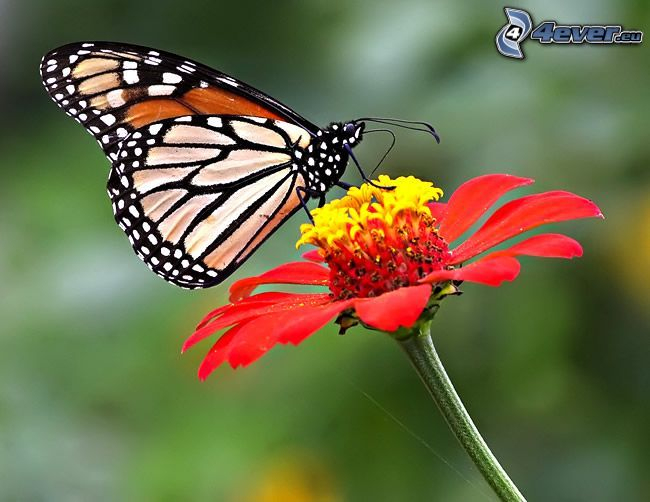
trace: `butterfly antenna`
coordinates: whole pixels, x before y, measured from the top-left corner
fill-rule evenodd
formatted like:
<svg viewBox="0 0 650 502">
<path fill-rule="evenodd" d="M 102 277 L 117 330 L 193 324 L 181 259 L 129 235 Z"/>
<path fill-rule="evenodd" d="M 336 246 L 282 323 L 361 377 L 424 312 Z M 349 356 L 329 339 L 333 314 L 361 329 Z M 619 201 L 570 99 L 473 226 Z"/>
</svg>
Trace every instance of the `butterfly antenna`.
<svg viewBox="0 0 650 502">
<path fill-rule="evenodd" d="M 413 121 L 401 119 L 377 117 L 365 117 L 358 119 L 360 121 L 373 122 L 411 130 L 425 132 L 433 136 L 437 143 L 440 143 L 440 137 L 436 130 L 430 123 L 422 121 Z"/>
<path fill-rule="evenodd" d="M 365 134 L 376 132 L 385 132 L 391 135 L 392 138 L 391 143 L 377 164 L 375 168 L 371 171 L 370 176 L 372 176 L 381 165 L 390 153 L 395 145 L 396 141 L 396 137 L 393 131 L 386 129 L 372 129 L 365 131 Z"/>
</svg>

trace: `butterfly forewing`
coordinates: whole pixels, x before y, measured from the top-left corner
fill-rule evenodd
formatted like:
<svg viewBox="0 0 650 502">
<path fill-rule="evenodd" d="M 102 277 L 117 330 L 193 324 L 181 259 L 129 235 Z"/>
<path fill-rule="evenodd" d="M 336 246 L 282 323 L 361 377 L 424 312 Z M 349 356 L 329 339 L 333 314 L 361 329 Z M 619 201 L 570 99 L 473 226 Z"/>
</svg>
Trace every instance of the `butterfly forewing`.
<svg viewBox="0 0 650 502">
<path fill-rule="evenodd" d="M 122 140 L 137 129 L 163 119 L 196 114 L 213 115 L 221 114 L 254 116 L 286 121 L 298 124 L 314 135 L 319 129 L 287 107 L 261 92 L 227 75 L 195 62 L 172 54 L 134 45 L 96 42 L 71 44 L 48 53 L 41 62 L 41 76 L 48 94 L 66 113 L 84 126 L 97 140 L 109 159 L 115 161 Z"/>
<path fill-rule="evenodd" d="M 293 145 L 306 145 L 309 140 L 309 131 L 287 122 L 257 117 L 189 115 L 152 123 L 135 131 L 123 141 L 111 171 L 108 187 L 117 223 L 126 233 L 136 253 L 155 272 L 171 282 L 184 287 L 206 287 L 220 282 L 235 269 L 288 217 L 301 205 L 296 189 L 306 184 L 292 160 Z"/>
</svg>

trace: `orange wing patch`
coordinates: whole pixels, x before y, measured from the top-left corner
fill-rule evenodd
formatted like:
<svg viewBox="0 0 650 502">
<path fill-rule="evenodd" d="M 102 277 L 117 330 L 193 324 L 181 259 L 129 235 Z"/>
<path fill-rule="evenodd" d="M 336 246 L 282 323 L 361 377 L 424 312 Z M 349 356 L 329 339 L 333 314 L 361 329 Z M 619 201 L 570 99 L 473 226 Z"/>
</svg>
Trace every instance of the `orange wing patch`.
<svg viewBox="0 0 650 502">
<path fill-rule="evenodd" d="M 142 127 L 164 119 L 190 115 L 194 114 L 193 110 L 174 100 L 164 99 L 151 99 L 153 100 L 143 101 L 129 107 L 125 115 L 125 121 L 131 124 L 134 129 Z"/>
<path fill-rule="evenodd" d="M 194 88 L 183 95 L 180 100 L 194 109 L 198 112 L 203 114 L 222 115 L 241 115 L 261 117 L 277 120 L 286 120 L 268 109 L 242 96 L 224 89 L 220 89 L 213 87 L 205 88 Z"/>
<path fill-rule="evenodd" d="M 214 115 L 241 115 L 262 117 L 277 120 L 283 120 L 280 116 L 261 106 L 241 96 L 226 90 L 209 87 L 207 88 L 195 88 L 174 99 L 150 99 L 131 106 L 126 112 L 125 121 L 131 124 L 136 129 L 164 119 L 197 114 Z"/>
</svg>

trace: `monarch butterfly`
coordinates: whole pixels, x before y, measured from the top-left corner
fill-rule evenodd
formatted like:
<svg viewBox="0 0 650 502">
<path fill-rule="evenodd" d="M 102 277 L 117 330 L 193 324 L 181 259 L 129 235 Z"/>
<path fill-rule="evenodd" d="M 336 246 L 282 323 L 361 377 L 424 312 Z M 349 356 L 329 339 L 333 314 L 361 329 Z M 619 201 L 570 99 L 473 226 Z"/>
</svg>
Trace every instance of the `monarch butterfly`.
<svg viewBox="0 0 650 502">
<path fill-rule="evenodd" d="M 151 270 L 169 282 L 185 288 L 205 288 L 218 284 L 240 266 L 281 224 L 310 198 L 324 199 L 324 195 L 333 185 L 348 186 L 340 181 L 353 150 L 362 139 L 366 118 L 320 128 L 269 96 L 232 77 L 201 64 L 170 53 L 139 46 L 106 42 L 68 44 L 45 55 L 40 68 L 43 84 L 54 102 L 92 134 L 112 164 L 107 187 L 116 221 L 127 236 L 136 254 Z"/>
</svg>

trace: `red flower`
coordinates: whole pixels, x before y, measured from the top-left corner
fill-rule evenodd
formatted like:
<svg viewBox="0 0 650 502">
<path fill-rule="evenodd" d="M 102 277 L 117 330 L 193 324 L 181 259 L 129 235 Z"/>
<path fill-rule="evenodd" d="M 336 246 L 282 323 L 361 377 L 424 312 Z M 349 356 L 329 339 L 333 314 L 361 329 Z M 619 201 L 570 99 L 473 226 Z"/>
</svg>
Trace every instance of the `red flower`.
<svg viewBox="0 0 650 502">
<path fill-rule="evenodd" d="M 562 234 L 539 234 L 501 250 L 491 252 L 470 263 L 465 262 L 505 241 L 543 224 L 588 217 L 603 217 L 599 208 L 589 200 L 568 192 L 554 191 L 526 196 L 504 204 L 472 235 L 450 250 L 449 245 L 467 231 L 507 191 L 533 183 L 532 179 L 496 174 L 473 178 L 459 187 L 446 204 L 434 201 L 442 191 L 412 177 L 393 180 L 382 175 L 377 183 L 383 186 L 394 186 L 394 190 L 379 190 L 369 185 L 351 189 L 345 197 L 313 211 L 315 224 L 303 225 L 301 243 L 315 244 L 320 247 L 303 255 L 307 261 L 287 263 L 260 275 L 236 281 L 230 289 L 230 303 L 209 313 L 185 342 L 183 351 L 223 328 L 231 327 L 212 347 L 199 368 L 199 378 L 204 379 L 225 360 L 234 368 L 250 364 L 278 343 L 297 344 L 338 316 L 359 320 L 367 326 L 388 332 L 411 327 L 442 294 L 454 292 L 456 281 L 466 281 L 495 286 L 514 279 L 520 271 L 519 255 L 561 258 L 580 257 L 583 250 L 578 242 Z M 275 292 L 250 295 L 261 284 L 293 284 L 325 286 L 329 292 L 303 294 Z"/>
</svg>

